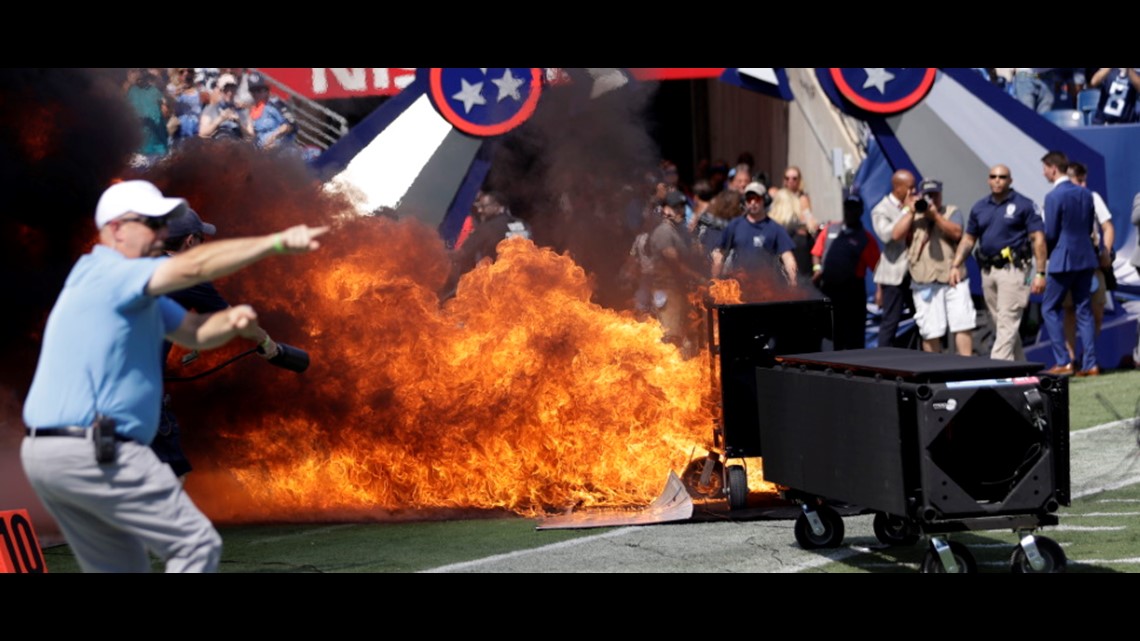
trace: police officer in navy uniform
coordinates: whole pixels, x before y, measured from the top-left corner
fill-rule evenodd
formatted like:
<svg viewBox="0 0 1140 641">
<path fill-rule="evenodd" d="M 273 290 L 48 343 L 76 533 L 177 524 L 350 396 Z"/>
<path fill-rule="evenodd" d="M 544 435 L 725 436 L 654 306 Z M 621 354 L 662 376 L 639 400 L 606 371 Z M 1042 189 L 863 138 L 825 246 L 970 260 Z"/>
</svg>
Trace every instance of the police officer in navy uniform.
<svg viewBox="0 0 1140 641">
<path fill-rule="evenodd" d="M 955 287 L 962 278 L 960 268 L 977 243 L 976 258 L 982 273 L 982 288 L 987 309 L 995 328 L 995 338 L 990 357 L 1002 360 L 1025 360 L 1019 332 L 1022 317 L 1027 306 L 1030 294 L 1040 294 L 1045 291 L 1046 281 L 1044 269 L 1047 256 L 1044 221 L 1040 210 L 1033 201 L 1012 189 L 1012 177 L 1009 167 L 999 164 L 990 168 L 988 177 L 991 194 L 974 204 L 951 267 L 948 284 Z M 1037 271 L 1032 270 L 1035 260 Z"/>
<path fill-rule="evenodd" d="M 1091 191 L 1072 182 L 1067 175 L 1068 159 L 1062 151 L 1051 151 L 1042 158 L 1044 177 L 1055 186 L 1045 197 L 1045 235 L 1049 253 L 1048 273 L 1042 308 L 1046 331 L 1052 342 L 1052 350 L 1055 364 L 1047 373 L 1058 375 L 1092 376 L 1100 373 L 1095 354 L 1095 327 L 1091 304 L 1091 288 L 1094 272 L 1099 266 L 1099 260 L 1090 239 L 1096 218 Z M 1063 324 L 1063 300 L 1070 291 L 1076 312 L 1078 341 L 1081 349 L 1081 367 L 1076 370 L 1064 343 Z"/>
</svg>

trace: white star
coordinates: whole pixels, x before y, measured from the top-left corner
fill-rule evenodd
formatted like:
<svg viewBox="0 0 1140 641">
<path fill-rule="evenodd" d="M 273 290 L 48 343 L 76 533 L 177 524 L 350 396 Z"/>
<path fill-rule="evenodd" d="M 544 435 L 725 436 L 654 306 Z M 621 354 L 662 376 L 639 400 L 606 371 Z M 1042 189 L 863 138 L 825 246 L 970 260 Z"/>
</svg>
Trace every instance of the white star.
<svg viewBox="0 0 1140 641">
<path fill-rule="evenodd" d="M 492 79 L 492 82 L 499 88 L 499 92 L 497 102 L 500 102 L 508 97 L 521 102 L 521 96 L 518 89 L 524 83 L 523 79 L 513 77 L 511 71 L 508 67 L 499 79 Z"/>
<path fill-rule="evenodd" d="M 881 94 L 885 93 L 885 87 L 886 83 L 893 79 L 894 75 L 889 72 L 884 68 L 863 68 L 867 75 L 867 79 L 862 88 L 865 89 L 873 86 L 877 88 Z"/>
<path fill-rule="evenodd" d="M 450 98 L 463 102 L 465 110 L 465 114 L 469 114 L 474 105 L 486 105 L 486 100 L 481 92 L 483 86 L 482 82 L 471 84 L 464 79 L 460 77 L 462 90 Z"/>
</svg>

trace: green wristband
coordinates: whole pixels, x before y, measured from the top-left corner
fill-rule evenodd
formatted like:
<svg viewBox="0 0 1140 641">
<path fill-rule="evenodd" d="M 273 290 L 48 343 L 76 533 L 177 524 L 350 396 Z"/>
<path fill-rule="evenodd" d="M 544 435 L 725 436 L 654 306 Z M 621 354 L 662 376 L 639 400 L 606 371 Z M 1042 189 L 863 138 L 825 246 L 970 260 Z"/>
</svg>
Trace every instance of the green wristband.
<svg viewBox="0 0 1140 641">
<path fill-rule="evenodd" d="M 278 233 L 274 238 L 273 248 L 276 253 L 285 253 L 285 247 L 283 241 L 282 235 Z"/>
</svg>

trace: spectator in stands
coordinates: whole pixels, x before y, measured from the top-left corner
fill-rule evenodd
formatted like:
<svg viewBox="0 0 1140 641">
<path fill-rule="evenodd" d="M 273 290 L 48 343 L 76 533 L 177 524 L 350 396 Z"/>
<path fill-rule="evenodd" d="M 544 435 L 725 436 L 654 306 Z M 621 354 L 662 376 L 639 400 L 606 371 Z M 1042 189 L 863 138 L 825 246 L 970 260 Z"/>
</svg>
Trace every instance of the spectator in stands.
<svg viewBox="0 0 1140 641">
<path fill-rule="evenodd" d="M 224 139 L 239 140 L 252 138 L 252 129 L 249 122 L 249 115 L 247 111 L 238 107 L 234 101 L 234 97 L 237 87 L 236 78 L 230 74 L 222 74 L 217 81 L 220 91 L 220 98 L 206 107 L 203 111 L 200 119 L 199 136 L 217 140 Z"/>
<path fill-rule="evenodd" d="M 235 102 L 240 107 L 248 109 L 254 104 L 255 100 L 249 83 L 250 77 L 249 71 L 245 68 L 223 68 L 222 71 L 231 73 L 238 80 L 238 87 L 235 93 Z"/>
<path fill-rule="evenodd" d="M 1137 122 L 1136 104 L 1138 95 L 1140 95 L 1140 76 L 1135 68 L 1099 68 L 1093 75 L 1089 82 L 1089 87 L 1101 87 L 1100 98 L 1092 119 L 1093 124 L 1116 124 Z"/>
<path fill-rule="evenodd" d="M 172 112 L 165 93 L 156 82 L 156 78 L 147 68 L 132 68 L 127 71 L 126 97 L 140 120 L 142 139 L 132 163 L 137 166 L 144 167 L 151 165 L 169 151 L 169 135 L 166 124 Z"/>
<path fill-rule="evenodd" d="M 867 301 L 865 277 L 867 269 L 874 269 L 880 258 L 879 246 L 870 232 L 864 229 L 861 218 L 864 212 L 864 202 L 860 196 L 852 194 L 845 198 L 843 206 L 843 220 L 828 224 L 820 232 L 812 249 L 813 265 L 812 280 L 832 302 L 834 315 L 833 344 L 835 350 L 860 349 L 866 347 L 865 332 L 867 312 Z"/>
<path fill-rule="evenodd" d="M 911 307 L 906 245 L 916 213 L 914 208 L 916 200 L 914 175 L 909 170 L 899 169 L 892 175 L 891 190 L 872 210 L 871 216 L 875 235 L 882 244 L 882 254 L 875 271 L 874 281 L 881 287 L 882 313 L 878 342 L 879 347 L 893 347 L 898 326 L 902 320 L 904 307 Z"/>
<path fill-rule="evenodd" d="M 263 74 L 256 71 L 247 75 L 249 88 L 255 102 L 249 110 L 249 120 L 253 131 L 255 144 L 259 147 L 266 149 L 295 147 L 296 132 L 295 117 L 285 101 L 271 94 L 270 87 Z"/>
<path fill-rule="evenodd" d="M 943 338 L 950 336 L 950 347 L 962 356 L 971 356 L 973 352 L 972 332 L 976 325 L 976 315 L 965 267 L 958 267 L 959 281 L 953 286 L 949 286 L 950 267 L 965 226 L 962 214 L 955 205 L 944 205 L 942 201 L 942 182 L 935 179 L 925 179 L 918 190 L 923 200 L 915 202 L 916 209 L 922 210 L 912 224 L 912 232 L 907 250 L 908 264 L 915 312 L 914 319 L 922 340 L 922 350 L 928 352 L 941 352 Z"/>
<path fill-rule="evenodd" d="M 195 73 L 194 82 L 199 88 L 207 93 L 207 99 L 206 104 L 210 104 L 216 101 L 219 97 L 219 90 L 217 86 L 217 81 L 220 76 L 220 70 L 217 68 L 195 68 Z"/>
<path fill-rule="evenodd" d="M 1013 75 L 1010 87 L 1011 95 L 1023 104 L 1039 113 L 1044 113 L 1052 110 L 1054 101 L 1053 80 L 1052 75 L 1054 68 L 1013 68 Z"/>
<path fill-rule="evenodd" d="M 171 84 L 171 96 L 174 108 L 174 114 L 178 121 L 178 128 L 173 135 L 175 144 L 188 139 L 198 137 L 200 118 L 203 110 L 209 103 L 209 98 L 207 93 L 200 89 L 194 81 L 195 73 L 192 68 L 176 68 Z"/>
<path fill-rule="evenodd" d="M 1097 223 L 1094 227 L 1091 242 L 1098 257 L 1099 269 L 1095 270 L 1090 299 L 1091 303 L 1095 330 L 1094 336 L 1099 336 L 1101 329 L 1110 286 L 1107 276 L 1113 274 L 1115 232 L 1111 213 L 1103 199 L 1097 192 L 1091 190 Z M 1064 322 L 1065 344 L 1071 360 L 1075 360 L 1076 317 L 1070 292 L 1064 299 Z M 1067 172 L 1071 182 L 1087 189 L 1087 168 L 1083 163 L 1071 162 Z"/>
<path fill-rule="evenodd" d="M 1053 109 L 1077 109 L 1076 99 L 1079 92 L 1086 84 L 1085 72 L 1083 68 L 1054 68 L 1053 73 L 1053 88 L 1055 97 Z"/>
<path fill-rule="evenodd" d="M 978 249 L 975 255 L 982 274 L 982 288 L 989 316 L 994 326 L 995 338 L 990 355 L 992 359 L 1024 361 L 1025 357 L 1019 329 L 1030 294 L 1041 294 L 1045 289 L 1046 280 L 1044 270 L 1047 254 L 1043 220 L 1038 206 L 1030 199 L 1012 189 L 1012 176 L 1008 166 L 998 164 L 990 168 L 988 178 L 991 194 L 974 204 L 967 221 L 966 228 L 954 257 L 948 283 L 955 287 L 963 277 L 961 271 L 976 242 Z M 1039 268 L 1036 274 L 1031 271 L 1034 260 Z"/>
</svg>

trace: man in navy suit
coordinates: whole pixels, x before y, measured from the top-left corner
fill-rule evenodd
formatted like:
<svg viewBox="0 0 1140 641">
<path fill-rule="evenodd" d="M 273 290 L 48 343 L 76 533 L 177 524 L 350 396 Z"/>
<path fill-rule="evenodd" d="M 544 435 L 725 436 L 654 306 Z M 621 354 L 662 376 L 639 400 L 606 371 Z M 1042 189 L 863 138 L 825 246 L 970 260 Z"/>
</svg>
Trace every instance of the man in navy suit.
<svg viewBox="0 0 1140 641">
<path fill-rule="evenodd" d="M 1045 235 L 1049 252 L 1046 284 L 1042 307 L 1046 331 L 1051 341 L 1055 365 L 1045 373 L 1056 375 L 1096 376 L 1100 373 L 1095 354 L 1095 328 L 1090 298 L 1091 285 L 1098 260 L 1091 239 L 1095 218 L 1093 199 L 1090 191 L 1070 181 L 1066 173 L 1069 164 L 1065 153 L 1050 150 L 1042 159 L 1044 177 L 1055 185 L 1044 201 Z M 1081 350 L 1081 368 L 1076 370 L 1065 346 L 1063 329 L 1064 299 L 1069 291 L 1072 295 L 1077 321 L 1077 333 Z"/>
</svg>

